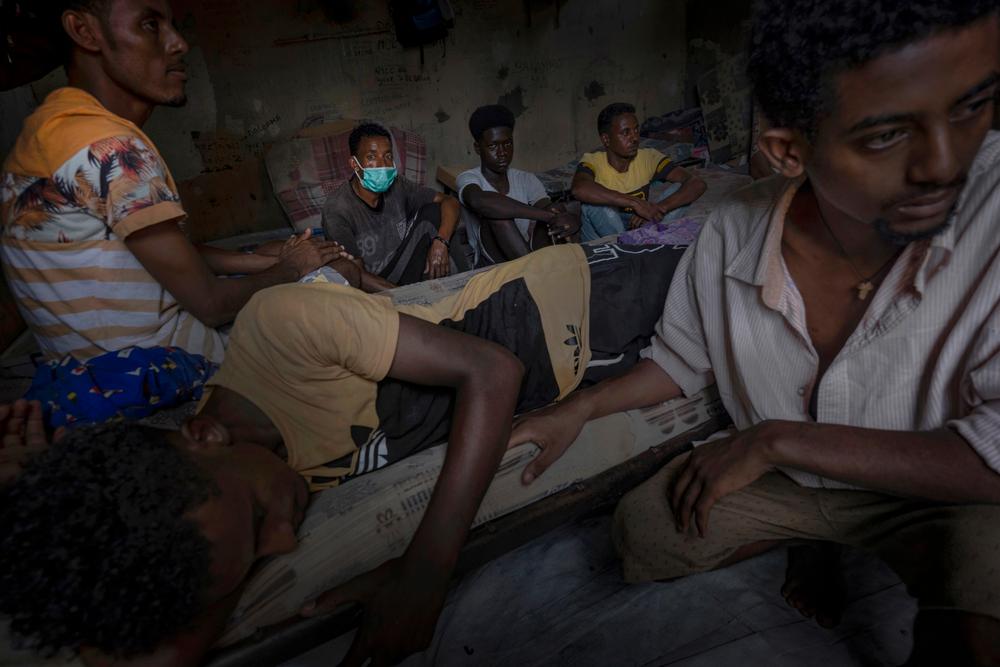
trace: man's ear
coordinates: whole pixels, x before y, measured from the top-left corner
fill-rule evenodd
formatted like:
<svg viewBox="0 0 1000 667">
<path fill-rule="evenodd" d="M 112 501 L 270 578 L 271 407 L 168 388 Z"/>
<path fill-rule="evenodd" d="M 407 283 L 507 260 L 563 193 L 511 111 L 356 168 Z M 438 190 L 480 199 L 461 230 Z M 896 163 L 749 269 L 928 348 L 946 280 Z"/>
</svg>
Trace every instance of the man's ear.
<svg viewBox="0 0 1000 667">
<path fill-rule="evenodd" d="M 229 446 L 231 442 L 229 433 L 225 426 L 212 417 L 204 415 L 196 415 L 187 419 L 181 427 L 181 432 L 187 445 L 192 449 L 203 450 Z"/>
<path fill-rule="evenodd" d="M 763 131 L 758 140 L 758 146 L 774 170 L 789 178 L 796 178 L 805 172 L 805 163 L 808 152 L 808 143 L 800 131 L 787 128 L 768 128 Z"/>
<path fill-rule="evenodd" d="M 474 141 L 473 143 L 473 147 L 474 151 L 477 155 L 481 157 L 482 153 L 482 151 L 480 145 L 478 141 Z"/>
<path fill-rule="evenodd" d="M 96 16 L 87 12 L 72 10 L 66 10 L 61 17 L 61 22 L 64 30 L 77 47 L 92 53 L 99 53 L 104 46 L 104 39 L 99 20 Z"/>
<path fill-rule="evenodd" d="M 606 133 L 601 133 L 599 136 L 604 147 L 607 149 L 609 144 L 609 135 Z"/>
</svg>

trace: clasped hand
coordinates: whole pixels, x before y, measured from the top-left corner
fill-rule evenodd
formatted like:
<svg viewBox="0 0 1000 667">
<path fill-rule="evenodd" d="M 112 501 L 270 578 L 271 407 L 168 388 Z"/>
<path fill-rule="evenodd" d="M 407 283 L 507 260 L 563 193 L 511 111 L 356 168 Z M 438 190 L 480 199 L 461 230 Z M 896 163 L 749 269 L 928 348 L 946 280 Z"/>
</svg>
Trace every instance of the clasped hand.
<svg viewBox="0 0 1000 667">
<path fill-rule="evenodd" d="M 298 235 L 292 235 L 281 247 L 277 256 L 277 263 L 290 266 L 300 278 L 339 258 L 353 259 L 352 255 L 340 244 L 334 241 L 315 239 L 311 238 L 311 229 L 307 229 Z"/>
</svg>

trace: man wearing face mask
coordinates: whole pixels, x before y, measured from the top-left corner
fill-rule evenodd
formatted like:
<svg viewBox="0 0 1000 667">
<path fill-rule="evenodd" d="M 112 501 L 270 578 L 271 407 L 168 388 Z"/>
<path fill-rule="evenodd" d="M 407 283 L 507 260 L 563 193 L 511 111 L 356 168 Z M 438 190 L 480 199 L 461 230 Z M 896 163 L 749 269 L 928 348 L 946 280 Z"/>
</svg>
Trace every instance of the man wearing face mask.
<svg viewBox="0 0 1000 667">
<path fill-rule="evenodd" d="M 360 288 L 372 292 L 443 276 L 468 268 L 464 255 L 451 241 L 459 221 L 460 205 L 454 198 L 397 177 L 390 133 L 383 127 L 373 123 L 362 123 L 349 136 L 350 166 L 355 175 L 328 198 L 323 213 L 323 226 L 328 239 L 337 241 L 354 253 L 356 268 L 346 265 L 353 260 L 340 260 L 349 274 L 360 269 Z"/>
</svg>

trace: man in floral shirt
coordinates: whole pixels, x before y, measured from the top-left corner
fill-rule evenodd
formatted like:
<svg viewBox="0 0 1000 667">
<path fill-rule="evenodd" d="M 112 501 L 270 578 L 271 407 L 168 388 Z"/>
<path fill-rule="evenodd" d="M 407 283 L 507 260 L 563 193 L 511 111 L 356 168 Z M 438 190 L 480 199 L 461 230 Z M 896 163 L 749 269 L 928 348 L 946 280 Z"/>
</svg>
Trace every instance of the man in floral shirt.
<svg viewBox="0 0 1000 667">
<path fill-rule="evenodd" d="M 0 174 L 0 246 L 5 274 L 23 315 L 43 350 L 52 359 L 71 353 L 80 360 L 128 347 L 175 346 L 217 362 L 222 360 L 225 340 L 216 327 L 228 323 L 253 293 L 268 286 L 294 281 L 341 255 L 337 245 L 310 241 L 308 233 L 291 239 L 273 255 L 236 253 L 192 245 L 181 226 L 186 216 L 174 180 L 152 141 L 140 129 L 157 105 L 178 106 L 184 104 L 186 42 L 173 26 L 168 0 L 66 0 L 55 10 L 68 39 L 66 67 L 69 85 L 51 93 L 27 121 Z M 239 280 L 219 278 L 224 274 L 247 274 Z"/>
</svg>

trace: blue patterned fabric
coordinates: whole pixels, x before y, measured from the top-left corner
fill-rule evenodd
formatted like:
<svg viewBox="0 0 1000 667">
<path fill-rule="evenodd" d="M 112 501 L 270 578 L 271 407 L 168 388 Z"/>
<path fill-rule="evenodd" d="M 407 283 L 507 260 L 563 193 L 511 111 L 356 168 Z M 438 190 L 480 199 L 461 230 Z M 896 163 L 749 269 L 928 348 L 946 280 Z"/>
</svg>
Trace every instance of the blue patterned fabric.
<svg viewBox="0 0 1000 667">
<path fill-rule="evenodd" d="M 200 355 L 190 354 L 179 348 L 167 347 L 146 348 L 130 347 L 120 351 L 106 353 L 82 363 L 71 355 L 39 366 L 25 399 L 41 401 L 46 422 L 53 427 L 140 419 L 162 409 L 175 406 L 187 401 L 200 399 L 206 381 L 219 367 Z"/>
</svg>

